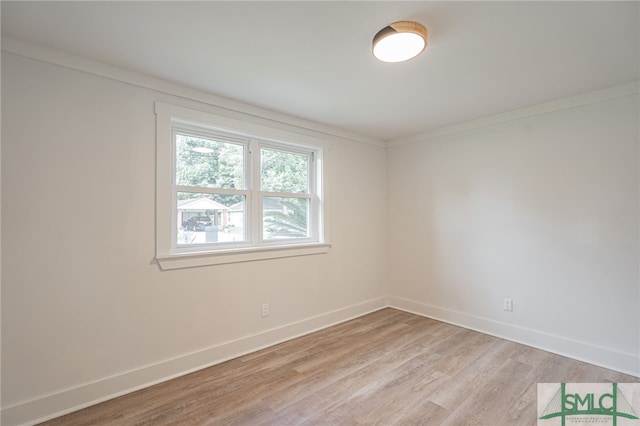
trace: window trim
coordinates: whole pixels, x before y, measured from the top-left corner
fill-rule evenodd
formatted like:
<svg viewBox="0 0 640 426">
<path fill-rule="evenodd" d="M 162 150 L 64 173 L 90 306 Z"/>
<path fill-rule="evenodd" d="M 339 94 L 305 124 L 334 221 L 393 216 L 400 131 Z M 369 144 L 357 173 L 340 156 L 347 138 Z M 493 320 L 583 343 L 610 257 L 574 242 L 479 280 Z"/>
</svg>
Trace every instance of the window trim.
<svg viewBox="0 0 640 426">
<path fill-rule="evenodd" d="M 324 209 L 323 176 L 324 160 L 323 155 L 324 141 L 308 136 L 258 124 L 251 121 L 243 121 L 210 113 L 189 109 L 160 102 L 155 102 L 156 122 L 156 261 L 162 270 L 212 265 L 327 253 L 331 245 L 326 240 Z M 183 125 L 187 129 L 199 128 L 206 132 L 219 133 L 230 136 L 238 141 L 247 141 L 247 146 L 272 148 L 304 153 L 307 146 L 313 154 L 315 165 L 308 168 L 316 175 L 309 179 L 310 213 L 317 216 L 310 219 L 310 234 L 309 238 L 274 240 L 263 240 L 262 230 L 249 228 L 247 232 L 260 233 L 258 240 L 251 241 L 251 235 L 246 234 L 249 241 L 238 244 L 221 246 L 214 248 L 210 246 L 184 247 L 177 248 L 175 241 L 176 232 L 171 225 L 175 222 L 175 196 L 173 150 L 175 150 L 173 132 L 174 125 L 179 128 Z M 261 202 L 263 197 L 279 193 L 263 192 L 258 188 L 245 187 L 243 191 L 254 193 L 253 199 Z M 249 173 L 259 173 L 260 165 L 254 161 L 250 163 Z M 248 215 L 259 210 L 254 205 L 252 210 L 247 206 L 246 222 L 252 222 Z M 251 154 L 245 151 L 245 162 Z M 313 208 L 313 203 L 317 203 L 317 209 Z M 250 178 L 245 178 L 245 182 L 250 182 Z M 314 220 L 318 225 L 312 226 Z M 246 203 L 250 203 L 248 195 Z"/>
</svg>

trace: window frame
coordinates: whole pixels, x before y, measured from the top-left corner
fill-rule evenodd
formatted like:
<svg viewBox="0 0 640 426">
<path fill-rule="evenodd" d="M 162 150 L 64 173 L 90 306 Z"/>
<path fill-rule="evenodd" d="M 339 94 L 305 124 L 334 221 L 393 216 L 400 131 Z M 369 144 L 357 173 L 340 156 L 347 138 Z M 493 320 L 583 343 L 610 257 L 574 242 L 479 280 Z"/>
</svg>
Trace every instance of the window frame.
<svg viewBox="0 0 640 426">
<path fill-rule="evenodd" d="M 327 253 L 330 247 L 325 238 L 325 228 L 323 186 L 323 141 L 304 135 L 247 121 L 189 109 L 160 102 L 155 102 L 156 122 L 156 260 L 162 270 L 240 262 Z M 245 195 L 245 241 L 229 243 L 212 243 L 181 245 L 177 243 L 177 193 L 186 190 L 192 192 Z M 232 189 L 176 185 L 176 133 L 205 138 L 214 136 L 223 142 L 227 137 L 230 142 L 244 145 L 244 186 L 242 190 Z M 308 194 L 261 191 L 261 148 L 271 149 L 308 155 Z M 309 198 L 308 237 L 265 239 L 263 233 L 263 198 L 268 196 Z"/>
<path fill-rule="evenodd" d="M 299 145 L 293 146 L 289 144 L 275 143 L 267 141 L 262 141 L 257 144 L 256 150 L 259 158 L 255 160 L 255 170 L 257 174 L 257 178 L 256 182 L 259 188 L 257 192 L 257 201 L 259 206 L 263 206 L 264 198 L 305 198 L 309 200 L 308 216 L 308 237 L 293 238 L 280 240 L 276 239 L 265 239 L 264 232 L 264 212 L 261 220 L 256 221 L 259 225 L 257 241 L 261 244 L 270 245 L 279 245 L 286 244 L 292 241 L 299 243 L 303 243 L 307 242 L 311 243 L 319 241 L 317 233 L 318 227 L 318 207 L 317 184 L 318 177 L 315 171 L 316 167 L 316 158 L 320 156 L 319 152 L 317 147 L 303 147 Z M 262 164 L 262 156 L 261 152 L 263 148 L 297 154 L 307 155 L 309 157 L 307 170 L 308 180 L 308 187 L 306 193 L 283 192 L 273 191 L 264 191 L 261 184 Z M 254 209 L 259 212 L 262 208 Z"/>
</svg>

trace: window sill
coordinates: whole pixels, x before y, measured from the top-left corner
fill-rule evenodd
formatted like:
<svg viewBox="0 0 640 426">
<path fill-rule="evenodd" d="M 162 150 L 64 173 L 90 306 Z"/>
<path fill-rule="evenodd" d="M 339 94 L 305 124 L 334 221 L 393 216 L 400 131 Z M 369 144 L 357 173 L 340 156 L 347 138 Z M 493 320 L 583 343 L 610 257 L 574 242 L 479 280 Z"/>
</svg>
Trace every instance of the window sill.
<svg viewBox="0 0 640 426">
<path fill-rule="evenodd" d="M 161 270 L 169 270 L 234 263 L 247 262 L 271 259 L 302 256 L 321 254 L 326 254 L 331 246 L 329 243 L 311 243 L 313 244 L 276 246 L 264 247 L 257 247 L 201 252 L 182 253 L 178 254 L 162 256 L 157 256 L 156 260 Z"/>
</svg>

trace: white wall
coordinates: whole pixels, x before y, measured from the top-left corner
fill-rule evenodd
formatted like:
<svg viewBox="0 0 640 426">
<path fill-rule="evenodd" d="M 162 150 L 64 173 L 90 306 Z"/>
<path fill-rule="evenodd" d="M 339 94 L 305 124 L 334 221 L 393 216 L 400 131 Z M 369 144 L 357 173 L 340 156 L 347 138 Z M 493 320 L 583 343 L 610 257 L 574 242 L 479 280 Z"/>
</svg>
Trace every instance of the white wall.
<svg viewBox="0 0 640 426">
<path fill-rule="evenodd" d="M 46 417 L 198 367 L 385 306 L 386 302 L 386 193 L 385 152 L 384 148 L 327 137 L 325 160 L 329 182 L 327 211 L 332 247 L 328 254 L 162 272 L 153 261 L 155 245 L 155 125 L 154 102 L 158 100 L 207 111 L 213 107 L 132 85 L 3 52 L 2 67 L 2 374 L 3 418 L 6 425 Z M 261 303 L 270 303 L 271 316 L 261 319 Z"/>
<path fill-rule="evenodd" d="M 111 79 L 54 65 L 50 61 L 84 69 L 94 66 L 58 53 L 35 50 L 43 62 L 4 52 L 2 59 L 2 419 L 5 426 L 45 418 L 385 306 L 390 293 L 392 305 L 639 375 L 640 295 L 638 287 L 638 95 L 622 96 L 463 132 L 432 137 L 418 143 L 392 145 L 389 149 L 327 136 L 328 217 L 332 247 L 330 254 L 161 272 L 154 263 L 155 181 L 155 100 L 236 117 L 243 114 L 189 99 L 211 99 L 186 87 L 177 91 L 186 97 L 170 95 L 157 81 L 142 89 L 145 78 L 98 66 Z M 300 119 L 280 119 L 271 125 L 317 136 L 321 133 L 300 127 Z M 514 298 L 514 313 L 502 312 L 502 297 Z M 261 303 L 271 304 L 271 317 L 261 319 Z M 245 106 L 248 113 L 256 115 L 256 107 Z M 116 80 L 124 75 L 131 84 Z"/>
<path fill-rule="evenodd" d="M 490 126 L 437 136 L 415 143 L 393 145 L 388 151 L 389 220 L 399 232 L 390 232 L 390 279 L 394 306 L 431 316 L 640 376 L 640 338 L 639 239 L 638 94 L 634 94 L 540 114 Z M 502 310 L 503 297 L 513 298 L 514 312 Z"/>
</svg>

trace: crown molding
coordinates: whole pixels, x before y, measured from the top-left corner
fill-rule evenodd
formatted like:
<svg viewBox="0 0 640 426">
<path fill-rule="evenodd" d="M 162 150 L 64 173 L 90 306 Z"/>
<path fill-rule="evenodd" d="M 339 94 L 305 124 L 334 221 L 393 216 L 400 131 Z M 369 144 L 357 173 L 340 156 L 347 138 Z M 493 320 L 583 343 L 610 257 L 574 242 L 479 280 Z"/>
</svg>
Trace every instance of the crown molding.
<svg viewBox="0 0 640 426">
<path fill-rule="evenodd" d="M 387 147 L 391 147 L 422 142 L 438 137 L 463 132 L 514 121 L 530 117 L 578 107 L 633 95 L 640 93 L 640 80 L 615 86 L 575 96 L 563 98 L 549 102 L 480 118 L 433 129 L 412 135 L 387 141 Z"/>
<path fill-rule="evenodd" d="M 2 51 L 35 60 L 91 74 L 150 90 L 202 103 L 236 113 L 251 116 L 280 127 L 284 125 L 291 131 L 297 131 L 306 134 L 313 133 L 339 139 L 344 141 L 361 143 L 383 148 L 387 146 L 384 141 L 312 121 L 242 102 L 162 79 L 93 60 L 77 55 L 12 37 L 2 36 Z"/>
<path fill-rule="evenodd" d="M 640 93 L 640 81 L 636 81 L 528 107 L 428 130 L 412 135 L 385 141 L 351 132 L 341 129 L 227 98 L 190 87 L 122 68 L 88 59 L 80 56 L 26 41 L 2 36 L 2 51 L 18 55 L 43 62 L 91 74 L 147 89 L 205 104 L 231 112 L 263 120 L 265 125 L 285 126 L 291 131 L 297 130 L 303 134 L 315 133 L 345 141 L 361 143 L 382 148 L 422 142 L 441 136 L 464 132 L 534 116 L 633 95 Z"/>
</svg>

